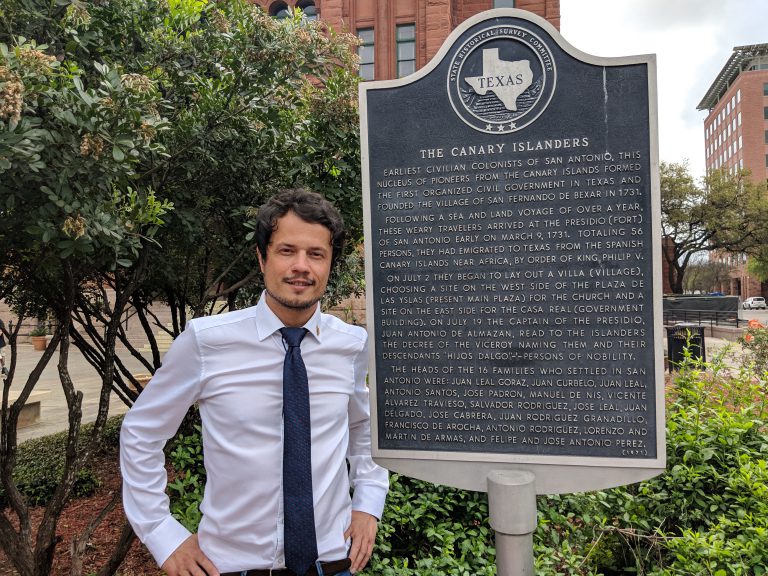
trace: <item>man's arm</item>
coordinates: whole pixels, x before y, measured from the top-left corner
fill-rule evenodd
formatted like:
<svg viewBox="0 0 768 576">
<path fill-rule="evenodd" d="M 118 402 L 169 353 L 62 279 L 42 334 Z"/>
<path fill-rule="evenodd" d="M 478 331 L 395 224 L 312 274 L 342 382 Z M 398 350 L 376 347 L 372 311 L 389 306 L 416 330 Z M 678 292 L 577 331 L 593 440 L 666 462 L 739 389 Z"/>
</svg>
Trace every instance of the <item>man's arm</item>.
<svg viewBox="0 0 768 576">
<path fill-rule="evenodd" d="M 366 344 L 355 360 L 355 391 L 349 406 L 349 445 L 347 457 L 350 465 L 350 482 L 353 489 L 352 520 L 344 536 L 351 539 L 350 557 L 353 571 L 358 571 L 366 565 L 372 553 L 377 527 L 377 521 L 382 515 L 389 486 L 387 471 L 376 464 L 371 457 L 371 436 L 369 398 L 367 383 L 368 349 Z"/>
<path fill-rule="evenodd" d="M 125 512 L 138 537 L 147 547 L 159 565 L 163 565 L 173 552 L 190 538 L 190 532 L 171 516 L 169 506 L 169 499 L 165 492 L 167 481 L 163 448 L 168 440 L 175 434 L 190 405 L 196 401 L 200 392 L 200 376 L 201 364 L 194 329 L 191 325 L 178 337 L 164 357 L 162 365 L 125 417 L 122 425 L 120 458 L 123 481 L 123 501 Z"/>
</svg>

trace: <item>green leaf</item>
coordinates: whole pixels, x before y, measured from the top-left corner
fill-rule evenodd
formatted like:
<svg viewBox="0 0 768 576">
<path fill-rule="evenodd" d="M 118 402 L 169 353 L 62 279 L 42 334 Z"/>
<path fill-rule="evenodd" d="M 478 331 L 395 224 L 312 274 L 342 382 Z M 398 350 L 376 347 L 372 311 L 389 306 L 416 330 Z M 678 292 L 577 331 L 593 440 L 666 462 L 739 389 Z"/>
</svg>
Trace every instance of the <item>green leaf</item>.
<svg viewBox="0 0 768 576">
<path fill-rule="evenodd" d="M 76 125 L 79 123 L 78 122 L 71 110 L 66 110 L 62 111 L 60 115 L 62 119 L 72 125 Z"/>
</svg>

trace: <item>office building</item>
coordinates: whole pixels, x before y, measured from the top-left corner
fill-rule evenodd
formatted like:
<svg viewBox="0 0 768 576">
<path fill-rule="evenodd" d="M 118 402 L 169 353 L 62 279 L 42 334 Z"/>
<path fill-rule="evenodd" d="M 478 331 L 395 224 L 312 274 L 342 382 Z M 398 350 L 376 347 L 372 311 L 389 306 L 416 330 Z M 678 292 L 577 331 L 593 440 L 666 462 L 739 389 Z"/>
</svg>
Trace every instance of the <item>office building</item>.
<svg viewBox="0 0 768 576">
<path fill-rule="evenodd" d="M 698 110 L 709 110 L 704 123 L 706 166 L 708 170 L 724 168 L 735 170 L 744 168 L 750 170 L 755 180 L 765 180 L 768 176 L 768 44 L 735 47 L 731 56 L 710 87 L 698 106 Z"/>
<path fill-rule="evenodd" d="M 740 169 L 749 169 L 754 181 L 765 181 L 768 176 L 768 43 L 736 47 L 728 60 L 709 88 L 697 108 L 709 112 L 704 122 L 706 170 L 726 169 L 734 172 Z M 768 294 L 768 283 L 762 283 L 748 275 L 746 271 L 746 254 L 717 254 L 719 259 L 732 268 L 730 283 L 722 288 L 727 294 L 739 295 L 743 298 Z"/>
</svg>

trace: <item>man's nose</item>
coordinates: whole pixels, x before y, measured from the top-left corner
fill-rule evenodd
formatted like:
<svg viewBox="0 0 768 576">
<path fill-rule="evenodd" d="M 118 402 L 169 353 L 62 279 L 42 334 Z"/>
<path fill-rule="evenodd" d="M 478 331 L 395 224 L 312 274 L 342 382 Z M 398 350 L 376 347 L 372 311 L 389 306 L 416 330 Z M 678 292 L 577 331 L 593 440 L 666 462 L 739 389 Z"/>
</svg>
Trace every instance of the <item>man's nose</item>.
<svg viewBox="0 0 768 576">
<path fill-rule="evenodd" d="M 292 264 L 292 268 L 297 271 L 305 271 L 309 269 L 309 259 L 307 253 L 302 251 L 297 251 Z"/>
</svg>

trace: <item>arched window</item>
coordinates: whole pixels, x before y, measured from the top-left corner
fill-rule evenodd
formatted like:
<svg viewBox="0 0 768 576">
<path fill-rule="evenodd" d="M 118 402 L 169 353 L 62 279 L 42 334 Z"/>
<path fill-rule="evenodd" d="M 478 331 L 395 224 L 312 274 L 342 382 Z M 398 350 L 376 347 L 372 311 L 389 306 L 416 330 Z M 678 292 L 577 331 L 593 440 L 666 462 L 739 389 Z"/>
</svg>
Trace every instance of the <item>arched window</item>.
<svg viewBox="0 0 768 576">
<path fill-rule="evenodd" d="M 282 19 L 291 17 L 291 11 L 287 4 L 283 1 L 279 1 L 273 3 L 270 7 L 269 12 L 270 16 L 278 19 Z"/>
<path fill-rule="evenodd" d="M 319 15 L 314 1 L 310 0 L 306 0 L 297 2 L 296 6 L 301 9 L 305 18 L 309 20 L 316 20 Z"/>
</svg>

